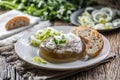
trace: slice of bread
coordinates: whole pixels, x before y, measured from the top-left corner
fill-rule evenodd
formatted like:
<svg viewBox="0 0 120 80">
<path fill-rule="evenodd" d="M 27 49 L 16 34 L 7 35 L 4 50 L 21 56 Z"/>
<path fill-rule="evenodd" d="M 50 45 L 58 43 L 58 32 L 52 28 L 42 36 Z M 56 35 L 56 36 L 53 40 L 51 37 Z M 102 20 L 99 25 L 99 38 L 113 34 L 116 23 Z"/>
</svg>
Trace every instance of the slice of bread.
<svg viewBox="0 0 120 80">
<path fill-rule="evenodd" d="M 11 19 L 6 23 L 5 28 L 6 30 L 10 30 L 21 27 L 26 26 L 30 24 L 30 22 L 29 18 L 28 18 L 25 16 L 18 16 L 14 17 Z"/>
<path fill-rule="evenodd" d="M 86 47 L 86 51 L 90 58 L 92 58 L 98 56 L 102 50 L 104 43 L 102 36 L 99 32 L 92 28 L 86 27 L 82 27 L 84 26 L 80 27 L 76 27 L 71 30 L 71 32 L 72 32 L 80 37 L 85 41 Z"/>
</svg>

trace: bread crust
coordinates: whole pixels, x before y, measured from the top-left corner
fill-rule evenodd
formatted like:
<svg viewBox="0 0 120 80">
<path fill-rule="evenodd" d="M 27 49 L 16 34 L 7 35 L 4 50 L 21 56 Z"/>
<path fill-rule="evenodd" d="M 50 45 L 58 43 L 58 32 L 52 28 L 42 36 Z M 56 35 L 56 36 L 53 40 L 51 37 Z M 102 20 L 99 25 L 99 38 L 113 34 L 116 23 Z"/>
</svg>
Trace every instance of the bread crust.
<svg viewBox="0 0 120 80">
<path fill-rule="evenodd" d="M 104 42 L 102 46 L 96 53 L 92 54 L 88 54 L 90 57 L 91 58 L 97 57 L 101 52 L 103 48 L 104 44 Z"/>
<path fill-rule="evenodd" d="M 90 57 L 91 58 L 97 57 L 101 52 L 103 48 L 104 44 L 104 42 L 102 36 L 97 30 L 93 29 L 94 32 L 95 30 L 95 34 L 99 36 L 102 44 L 98 51 L 96 51 L 96 52 L 92 54 L 88 54 Z"/>
<path fill-rule="evenodd" d="M 5 29 L 7 30 L 11 30 L 17 28 L 29 25 L 30 23 L 30 21 L 28 17 L 24 16 L 16 16 L 14 17 L 8 21 L 5 25 Z"/>
<path fill-rule="evenodd" d="M 76 27 L 71 30 L 71 32 L 79 36 L 79 38 L 80 36 L 82 40 L 83 38 L 83 42 L 84 41 L 86 46 L 86 51 L 89 57 L 92 58 L 97 57 L 101 52 L 103 48 L 104 44 L 104 42 L 101 34 L 96 30 L 92 28 L 83 26 L 79 26 L 81 27 Z M 97 35 L 97 36 L 101 42 L 102 46 L 101 44 L 100 47 L 95 53 L 89 53 L 87 50 L 89 47 L 88 48 L 89 44 L 90 42 L 91 44 L 92 38 L 91 37 L 95 35 Z M 86 31 L 90 32 L 89 33 L 87 36 L 82 34 L 82 33 Z"/>
</svg>

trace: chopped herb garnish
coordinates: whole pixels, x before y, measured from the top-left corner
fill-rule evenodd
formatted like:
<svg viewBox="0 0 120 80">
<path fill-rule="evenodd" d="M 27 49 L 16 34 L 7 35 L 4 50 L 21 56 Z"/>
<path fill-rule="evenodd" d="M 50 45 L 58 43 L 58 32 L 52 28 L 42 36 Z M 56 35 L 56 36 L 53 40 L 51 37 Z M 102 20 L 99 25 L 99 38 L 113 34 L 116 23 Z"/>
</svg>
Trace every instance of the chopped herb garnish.
<svg viewBox="0 0 120 80">
<path fill-rule="evenodd" d="M 39 47 L 40 43 L 45 40 L 45 39 L 49 37 L 53 37 L 57 35 L 61 35 L 62 33 L 63 32 L 59 32 L 51 28 L 45 28 L 47 29 L 43 29 L 43 31 L 39 32 L 35 35 L 31 35 L 35 38 L 30 38 L 30 43 L 32 46 Z M 58 41 L 55 40 L 55 43 L 58 44 Z"/>
<path fill-rule="evenodd" d="M 43 59 L 39 57 L 33 57 L 33 61 L 37 63 L 39 63 L 46 64 L 47 62 Z"/>
</svg>

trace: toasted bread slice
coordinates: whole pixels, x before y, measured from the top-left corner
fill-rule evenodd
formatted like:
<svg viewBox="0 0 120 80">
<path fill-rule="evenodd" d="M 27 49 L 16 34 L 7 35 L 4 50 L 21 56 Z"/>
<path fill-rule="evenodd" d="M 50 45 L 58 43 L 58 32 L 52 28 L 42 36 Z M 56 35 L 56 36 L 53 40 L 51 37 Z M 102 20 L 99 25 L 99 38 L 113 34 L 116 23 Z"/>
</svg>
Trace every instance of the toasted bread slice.
<svg viewBox="0 0 120 80">
<path fill-rule="evenodd" d="M 85 41 L 86 47 L 86 51 L 88 55 L 92 58 L 98 56 L 102 50 L 104 43 L 102 36 L 99 32 L 92 28 L 86 27 L 77 27 L 75 28 L 74 28 L 70 31 L 72 32 L 80 37 Z"/>
<path fill-rule="evenodd" d="M 5 28 L 6 30 L 10 30 L 21 27 L 26 26 L 30 24 L 30 22 L 29 18 L 28 18 L 25 16 L 18 16 L 14 17 L 11 19 L 6 23 Z"/>
</svg>

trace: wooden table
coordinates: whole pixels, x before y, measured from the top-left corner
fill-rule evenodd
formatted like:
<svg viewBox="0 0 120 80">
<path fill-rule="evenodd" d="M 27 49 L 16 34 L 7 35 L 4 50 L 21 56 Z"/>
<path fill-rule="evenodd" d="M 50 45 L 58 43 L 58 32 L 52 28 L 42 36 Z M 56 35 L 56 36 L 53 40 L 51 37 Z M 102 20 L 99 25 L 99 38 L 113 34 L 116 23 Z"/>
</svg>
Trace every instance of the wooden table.
<svg viewBox="0 0 120 80">
<path fill-rule="evenodd" d="M 120 80 L 120 29 L 118 30 L 117 30 L 113 32 L 106 33 L 104 34 L 108 39 L 110 42 L 111 47 L 111 51 L 115 53 L 116 54 L 116 58 L 112 61 L 108 63 L 101 65 L 93 69 L 91 69 L 87 71 L 81 72 L 70 77 L 68 77 L 61 80 Z M 2 59 L 0 55 L 0 61 L 1 59 L 0 64 L 0 77 L 3 73 L 4 74 L 3 70 L 6 71 L 10 70 L 4 67 L 7 65 L 4 60 L 3 57 Z M 14 71 L 15 70 L 9 69 L 11 70 L 13 75 L 10 77 L 13 78 L 8 80 L 16 80 L 14 79 L 18 80 L 21 80 L 21 76 Z M 54 21 L 53 25 L 69 25 L 68 23 L 58 22 L 59 21 L 55 22 Z M 3 11 L 0 11 L 1 14 Z"/>
</svg>

